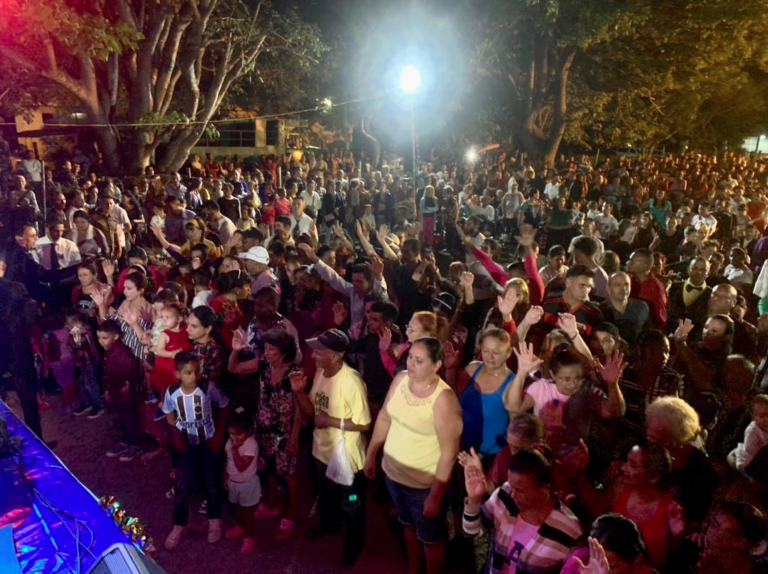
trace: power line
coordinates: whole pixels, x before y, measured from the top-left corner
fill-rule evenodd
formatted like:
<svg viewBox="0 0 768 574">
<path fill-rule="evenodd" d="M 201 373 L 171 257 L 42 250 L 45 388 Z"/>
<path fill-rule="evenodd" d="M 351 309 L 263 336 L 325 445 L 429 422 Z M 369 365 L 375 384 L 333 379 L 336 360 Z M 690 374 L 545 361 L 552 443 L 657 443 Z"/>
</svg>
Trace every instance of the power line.
<svg viewBox="0 0 768 574">
<path fill-rule="evenodd" d="M 321 104 L 316 107 L 293 111 L 264 115 L 260 115 L 204 121 L 198 120 L 171 122 L 147 122 L 125 123 L 61 123 L 49 124 L 48 127 L 70 127 L 93 128 L 110 127 L 117 128 L 158 127 L 189 126 L 207 124 L 219 124 L 232 123 L 260 119 L 273 119 L 325 110 L 357 103 L 375 100 L 384 97 L 391 90 L 371 96 L 364 97 L 328 105 Z M 1 126 L 16 126 L 16 122 L 0 122 Z M 24 132 L 20 132 L 18 137 L 23 137 Z"/>
</svg>

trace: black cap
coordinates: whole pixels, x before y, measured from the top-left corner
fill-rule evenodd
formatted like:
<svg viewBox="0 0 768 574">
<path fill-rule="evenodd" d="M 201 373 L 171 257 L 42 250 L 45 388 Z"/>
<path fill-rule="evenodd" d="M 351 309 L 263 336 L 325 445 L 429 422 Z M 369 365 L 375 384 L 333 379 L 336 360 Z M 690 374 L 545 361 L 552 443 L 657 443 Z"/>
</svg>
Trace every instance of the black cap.
<svg viewBox="0 0 768 574">
<path fill-rule="evenodd" d="M 432 308 L 438 310 L 442 311 L 446 313 L 451 314 L 455 311 L 456 305 L 456 297 L 452 294 L 448 292 L 441 292 L 432 302 Z"/>
<path fill-rule="evenodd" d="M 347 351 L 349 344 L 349 340 L 346 334 L 338 329 L 331 329 L 324 332 L 315 338 L 309 339 L 306 342 L 308 346 L 314 350 L 322 351 L 323 350 L 330 350 L 339 353 L 344 353 Z"/>
</svg>

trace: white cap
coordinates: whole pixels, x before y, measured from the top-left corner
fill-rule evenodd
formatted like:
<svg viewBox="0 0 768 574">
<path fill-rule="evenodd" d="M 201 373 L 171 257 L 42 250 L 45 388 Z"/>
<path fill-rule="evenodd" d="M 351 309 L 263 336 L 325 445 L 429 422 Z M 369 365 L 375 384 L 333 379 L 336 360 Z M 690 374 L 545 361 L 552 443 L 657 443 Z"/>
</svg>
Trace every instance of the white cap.
<svg viewBox="0 0 768 574">
<path fill-rule="evenodd" d="M 266 265 L 269 264 L 269 255 L 267 251 L 264 247 L 260 246 L 255 246 L 250 248 L 247 252 L 241 253 L 237 256 L 240 258 L 249 260 Z"/>
</svg>

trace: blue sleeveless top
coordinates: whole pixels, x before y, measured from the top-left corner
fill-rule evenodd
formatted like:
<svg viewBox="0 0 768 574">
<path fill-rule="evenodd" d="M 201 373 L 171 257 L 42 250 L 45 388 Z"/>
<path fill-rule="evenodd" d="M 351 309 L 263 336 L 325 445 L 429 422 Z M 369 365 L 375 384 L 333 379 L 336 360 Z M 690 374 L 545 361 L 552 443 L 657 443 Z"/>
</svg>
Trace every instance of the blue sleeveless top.
<svg viewBox="0 0 768 574">
<path fill-rule="evenodd" d="M 499 388 L 494 393 L 483 393 L 475 387 L 476 377 L 484 366 L 482 362 L 472 375 L 469 386 L 463 391 L 460 397 L 460 402 L 463 412 L 463 440 L 466 450 L 473 446 L 478 453 L 497 454 L 506 443 L 506 430 L 509 423 L 509 414 L 504 405 L 503 396 L 506 389 L 514 377 L 514 373 L 510 373 Z"/>
</svg>

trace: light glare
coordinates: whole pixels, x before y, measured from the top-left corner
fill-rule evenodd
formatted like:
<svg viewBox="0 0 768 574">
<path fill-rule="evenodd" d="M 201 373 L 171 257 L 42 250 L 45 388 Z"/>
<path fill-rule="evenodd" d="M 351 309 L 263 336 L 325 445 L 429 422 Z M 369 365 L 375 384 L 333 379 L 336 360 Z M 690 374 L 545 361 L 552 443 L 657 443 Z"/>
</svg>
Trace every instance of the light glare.
<svg viewBox="0 0 768 574">
<path fill-rule="evenodd" d="M 421 85 L 421 76 L 419 71 L 416 67 L 411 65 L 404 68 L 401 73 L 400 78 L 400 85 L 403 91 L 407 94 L 412 94 L 416 92 Z"/>
</svg>

